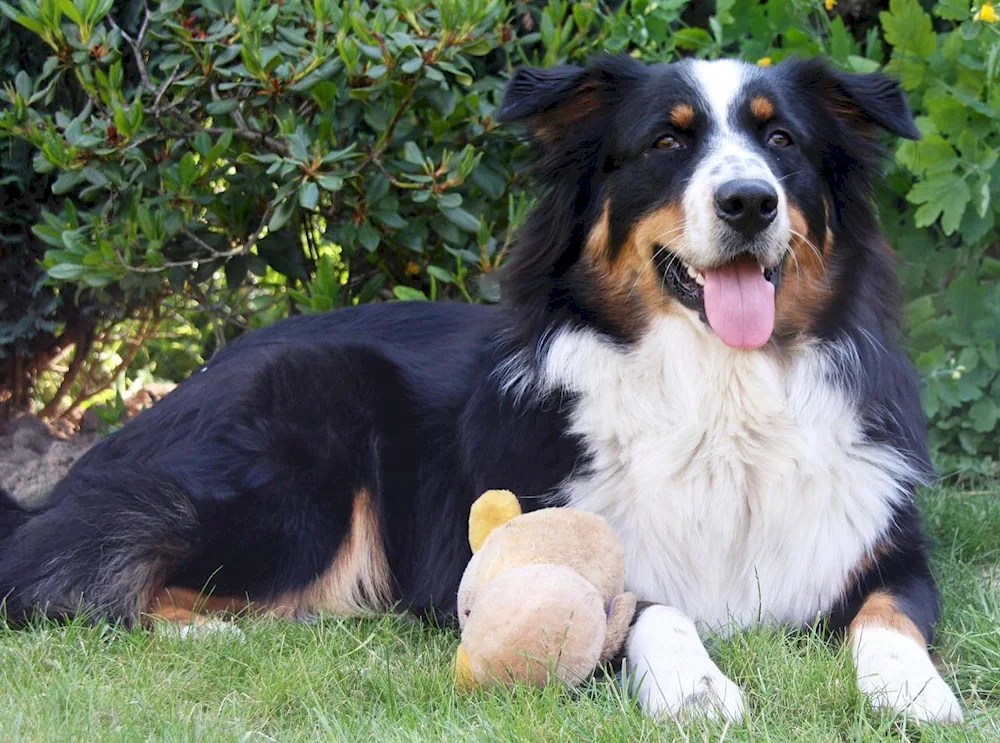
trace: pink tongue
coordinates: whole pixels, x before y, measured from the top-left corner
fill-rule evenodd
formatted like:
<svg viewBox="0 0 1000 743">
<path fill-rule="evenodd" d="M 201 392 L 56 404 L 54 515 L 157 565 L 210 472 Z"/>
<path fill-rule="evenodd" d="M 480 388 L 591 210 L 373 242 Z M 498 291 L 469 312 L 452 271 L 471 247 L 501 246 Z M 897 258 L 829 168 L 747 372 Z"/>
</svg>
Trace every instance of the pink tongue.
<svg viewBox="0 0 1000 743">
<path fill-rule="evenodd" d="M 755 349 L 764 345 L 769 339 L 773 331 L 775 309 L 773 285 L 765 279 L 756 261 L 741 259 L 718 268 L 705 270 L 704 303 L 709 323 L 720 339 L 728 346 L 741 349 Z"/>
</svg>

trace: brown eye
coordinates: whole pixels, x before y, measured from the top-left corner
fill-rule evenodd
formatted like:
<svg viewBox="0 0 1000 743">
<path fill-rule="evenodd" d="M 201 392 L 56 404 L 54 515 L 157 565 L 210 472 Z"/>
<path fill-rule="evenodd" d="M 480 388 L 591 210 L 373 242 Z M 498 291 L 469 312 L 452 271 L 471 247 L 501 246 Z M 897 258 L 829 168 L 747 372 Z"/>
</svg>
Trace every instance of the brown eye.
<svg viewBox="0 0 1000 743">
<path fill-rule="evenodd" d="M 770 134 L 767 141 L 769 146 L 780 148 L 784 148 L 791 145 L 791 138 L 789 134 L 782 130 L 776 130 Z"/>
<path fill-rule="evenodd" d="M 675 150 L 682 149 L 684 145 L 675 137 L 670 135 L 666 135 L 659 138 L 654 145 L 656 149 L 663 150 Z"/>
</svg>

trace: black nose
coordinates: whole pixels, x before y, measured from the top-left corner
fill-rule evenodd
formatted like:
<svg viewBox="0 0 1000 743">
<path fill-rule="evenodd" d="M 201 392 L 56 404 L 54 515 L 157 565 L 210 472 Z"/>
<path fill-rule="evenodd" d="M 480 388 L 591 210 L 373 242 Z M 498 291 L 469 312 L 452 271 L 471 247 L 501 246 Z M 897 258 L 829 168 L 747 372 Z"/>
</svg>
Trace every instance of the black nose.
<svg viewBox="0 0 1000 743">
<path fill-rule="evenodd" d="M 778 197 L 777 192 L 768 182 L 758 179 L 736 179 L 724 183 L 715 192 L 715 210 L 718 217 L 742 234 L 749 237 L 762 231 L 772 223 L 777 215 Z"/>
</svg>

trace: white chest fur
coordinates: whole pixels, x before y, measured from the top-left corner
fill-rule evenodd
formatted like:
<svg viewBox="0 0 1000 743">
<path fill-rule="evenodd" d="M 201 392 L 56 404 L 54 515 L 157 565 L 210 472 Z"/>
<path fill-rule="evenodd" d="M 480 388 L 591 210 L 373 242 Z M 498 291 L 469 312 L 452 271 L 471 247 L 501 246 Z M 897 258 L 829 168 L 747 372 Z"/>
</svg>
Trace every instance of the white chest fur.
<svg viewBox="0 0 1000 743">
<path fill-rule="evenodd" d="M 844 591 L 853 568 L 887 530 L 894 504 L 907 496 L 896 483 L 909 472 L 905 459 L 891 448 L 866 441 L 851 401 L 832 381 L 829 356 L 818 348 L 804 348 L 785 358 L 766 351 L 733 351 L 686 317 L 663 318 L 633 350 L 624 352 L 589 332 L 566 332 L 553 341 L 544 366 L 543 387 L 568 389 L 580 395 L 571 419 L 573 431 L 583 437 L 593 462 L 562 485 L 571 505 L 605 516 L 625 544 L 628 586 L 643 599 L 675 606 L 703 625 L 719 630 L 761 622 L 799 625 L 830 609 Z"/>
</svg>

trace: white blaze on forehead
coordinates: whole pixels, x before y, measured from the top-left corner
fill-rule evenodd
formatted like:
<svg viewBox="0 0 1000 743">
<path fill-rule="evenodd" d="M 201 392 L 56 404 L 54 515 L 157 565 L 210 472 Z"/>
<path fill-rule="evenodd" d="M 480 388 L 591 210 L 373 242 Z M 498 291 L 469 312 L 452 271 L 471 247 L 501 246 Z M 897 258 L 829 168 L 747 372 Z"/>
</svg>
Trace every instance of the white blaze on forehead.
<svg viewBox="0 0 1000 743">
<path fill-rule="evenodd" d="M 726 59 L 711 61 L 697 60 L 692 63 L 692 72 L 699 91 L 710 108 L 710 115 L 716 127 L 723 133 L 731 129 L 729 122 L 731 107 L 755 68 L 743 62 Z"/>
</svg>

